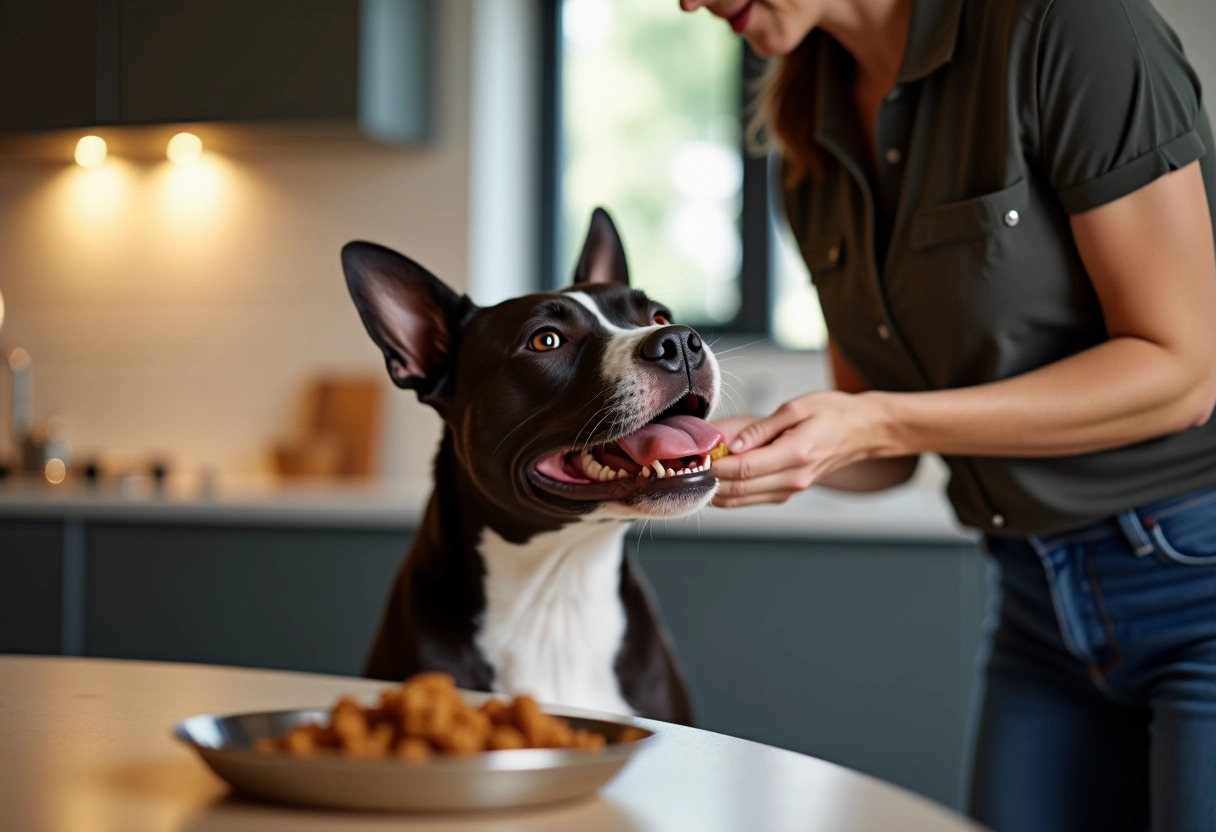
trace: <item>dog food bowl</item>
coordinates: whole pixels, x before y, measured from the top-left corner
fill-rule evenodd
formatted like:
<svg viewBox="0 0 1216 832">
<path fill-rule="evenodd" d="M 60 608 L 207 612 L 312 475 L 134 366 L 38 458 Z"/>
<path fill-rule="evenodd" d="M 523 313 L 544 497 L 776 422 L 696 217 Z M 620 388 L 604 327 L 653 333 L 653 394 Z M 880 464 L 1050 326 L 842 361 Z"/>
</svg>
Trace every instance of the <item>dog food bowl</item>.
<svg viewBox="0 0 1216 832">
<path fill-rule="evenodd" d="M 324 721 L 328 713 L 324 708 L 230 715 L 197 715 L 174 726 L 174 736 L 194 749 L 217 775 L 245 796 L 274 802 L 329 809 L 400 811 L 457 811 L 517 808 L 561 801 L 593 794 L 614 777 L 635 753 L 648 745 L 653 734 L 628 719 L 587 718 L 578 711 L 546 707 L 545 712 L 565 718 L 571 726 L 603 734 L 609 743 L 601 750 L 531 749 L 492 751 L 465 756 L 435 755 L 421 762 L 398 759 L 352 759 L 329 753 L 306 757 L 256 752 L 252 747 L 257 738 L 279 736 L 301 722 Z M 631 739 L 620 743 L 628 730 Z"/>
</svg>

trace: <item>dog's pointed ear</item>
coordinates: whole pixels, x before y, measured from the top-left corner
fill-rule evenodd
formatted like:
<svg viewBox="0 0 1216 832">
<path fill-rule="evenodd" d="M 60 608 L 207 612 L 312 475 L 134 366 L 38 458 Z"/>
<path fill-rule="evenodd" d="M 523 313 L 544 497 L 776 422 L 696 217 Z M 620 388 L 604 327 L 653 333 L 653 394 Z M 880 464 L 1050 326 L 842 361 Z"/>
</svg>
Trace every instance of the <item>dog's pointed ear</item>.
<svg viewBox="0 0 1216 832">
<path fill-rule="evenodd" d="M 354 241 L 342 247 L 341 260 L 348 288 L 366 330 L 383 353 L 391 379 L 399 387 L 416 390 L 421 401 L 439 406 L 459 332 L 474 307 L 467 297 L 460 296 L 421 265 L 391 249 L 370 242 Z"/>
<path fill-rule="evenodd" d="M 613 221 L 603 208 L 597 207 L 593 212 L 588 233 L 575 272 L 575 283 L 618 283 L 628 285 L 629 280 L 627 263 L 622 242 Z"/>
</svg>

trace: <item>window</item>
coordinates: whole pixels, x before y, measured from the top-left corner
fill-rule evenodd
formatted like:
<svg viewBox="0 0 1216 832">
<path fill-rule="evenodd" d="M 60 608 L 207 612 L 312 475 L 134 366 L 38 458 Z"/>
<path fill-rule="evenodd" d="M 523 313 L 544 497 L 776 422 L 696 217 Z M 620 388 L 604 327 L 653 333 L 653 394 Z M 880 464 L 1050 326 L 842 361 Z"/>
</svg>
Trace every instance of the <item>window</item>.
<svg viewBox="0 0 1216 832">
<path fill-rule="evenodd" d="M 743 152 L 742 96 L 745 76 L 755 77 L 761 66 L 724 22 L 702 11 L 691 15 L 680 12 L 676 0 L 554 0 L 550 66 L 551 131 L 549 200 L 546 269 L 554 285 L 563 285 L 578 251 L 592 208 L 602 204 L 614 217 L 627 246 L 633 282 L 672 307 L 677 319 L 712 332 L 767 336 L 788 348 L 820 348 L 826 337 L 814 290 L 785 224 L 769 210 L 768 164 Z"/>
</svg>

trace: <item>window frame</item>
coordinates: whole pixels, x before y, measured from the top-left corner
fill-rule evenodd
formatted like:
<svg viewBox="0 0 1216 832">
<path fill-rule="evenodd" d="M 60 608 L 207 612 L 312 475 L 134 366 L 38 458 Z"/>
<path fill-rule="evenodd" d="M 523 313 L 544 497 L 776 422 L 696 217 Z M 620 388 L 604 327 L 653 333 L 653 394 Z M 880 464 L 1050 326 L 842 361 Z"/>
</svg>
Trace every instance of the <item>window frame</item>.
<svg viewBox="0 0 1216 832">
<path fill-rule="evenodd" d="M 770 231 L 770 179 L 768 156 L 750 153 L 746 146 L 746 127 L 752 106 L 748 91 L 755 88 L 765 69 L 765 62 L 740 38 L 740 47 L 743 51 L 738 89 L 738 115 L 741 139 L 739 149 L 742 166 L 740 230 L 741 260 L 739 276 L 740 308 L 733 320 L 710 326 L 699 326 L 707 336 L 771 340 L 773 262 L 776 243 Z M 563 80 L 562 63 L 562 0 L 540 0 L 542 46 L 540 79 L 539 204 L 537 209 L 539 290 L 551 291 L 567 285 L 569 264 L 561 263 L 561 181 L 565 162 L 562 123 Z"/>
</svg>

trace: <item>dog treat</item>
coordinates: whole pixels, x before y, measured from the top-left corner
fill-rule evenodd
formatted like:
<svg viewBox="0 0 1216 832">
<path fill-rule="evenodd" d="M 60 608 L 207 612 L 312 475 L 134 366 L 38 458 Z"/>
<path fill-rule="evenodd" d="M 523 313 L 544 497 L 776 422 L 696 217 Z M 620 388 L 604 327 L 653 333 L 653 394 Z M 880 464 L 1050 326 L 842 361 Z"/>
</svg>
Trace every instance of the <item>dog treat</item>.
<svg viewBox="0 0 1216 832">
<path fill-rule="evenodd" d="M 391 756 L 414 761 L 425 760 L 436 754 L 471 754 L 486 751 L 531 748 L 566 748 L 597 750 L 607 744 L 604 735 L 570 727 L 564 719 L 543 713 L 534 699 L 521 695 L 508 702 L 492 698 L 478 708 L 465 703 L 451 676 L 440 673 L 420 673 L 406 680 L 400 687 L 383 689 L 375 706 L 362 707 L 352 698 L 344 695 L 331 707 L 326 723 L 299 724 L 280 737 L 256 739 L 254 749 L 260 752 L 309 756 L 322 753 L 336 753 L 355 758 L 380 758 Z"/>
<path fill-rule="evenodd" d="M 720 442 L 717 446 L 710 450 L 708 455 L 711 460 L 715 460 L 731 454 L 730 450 L 724 442 Z"/>
</svg>

